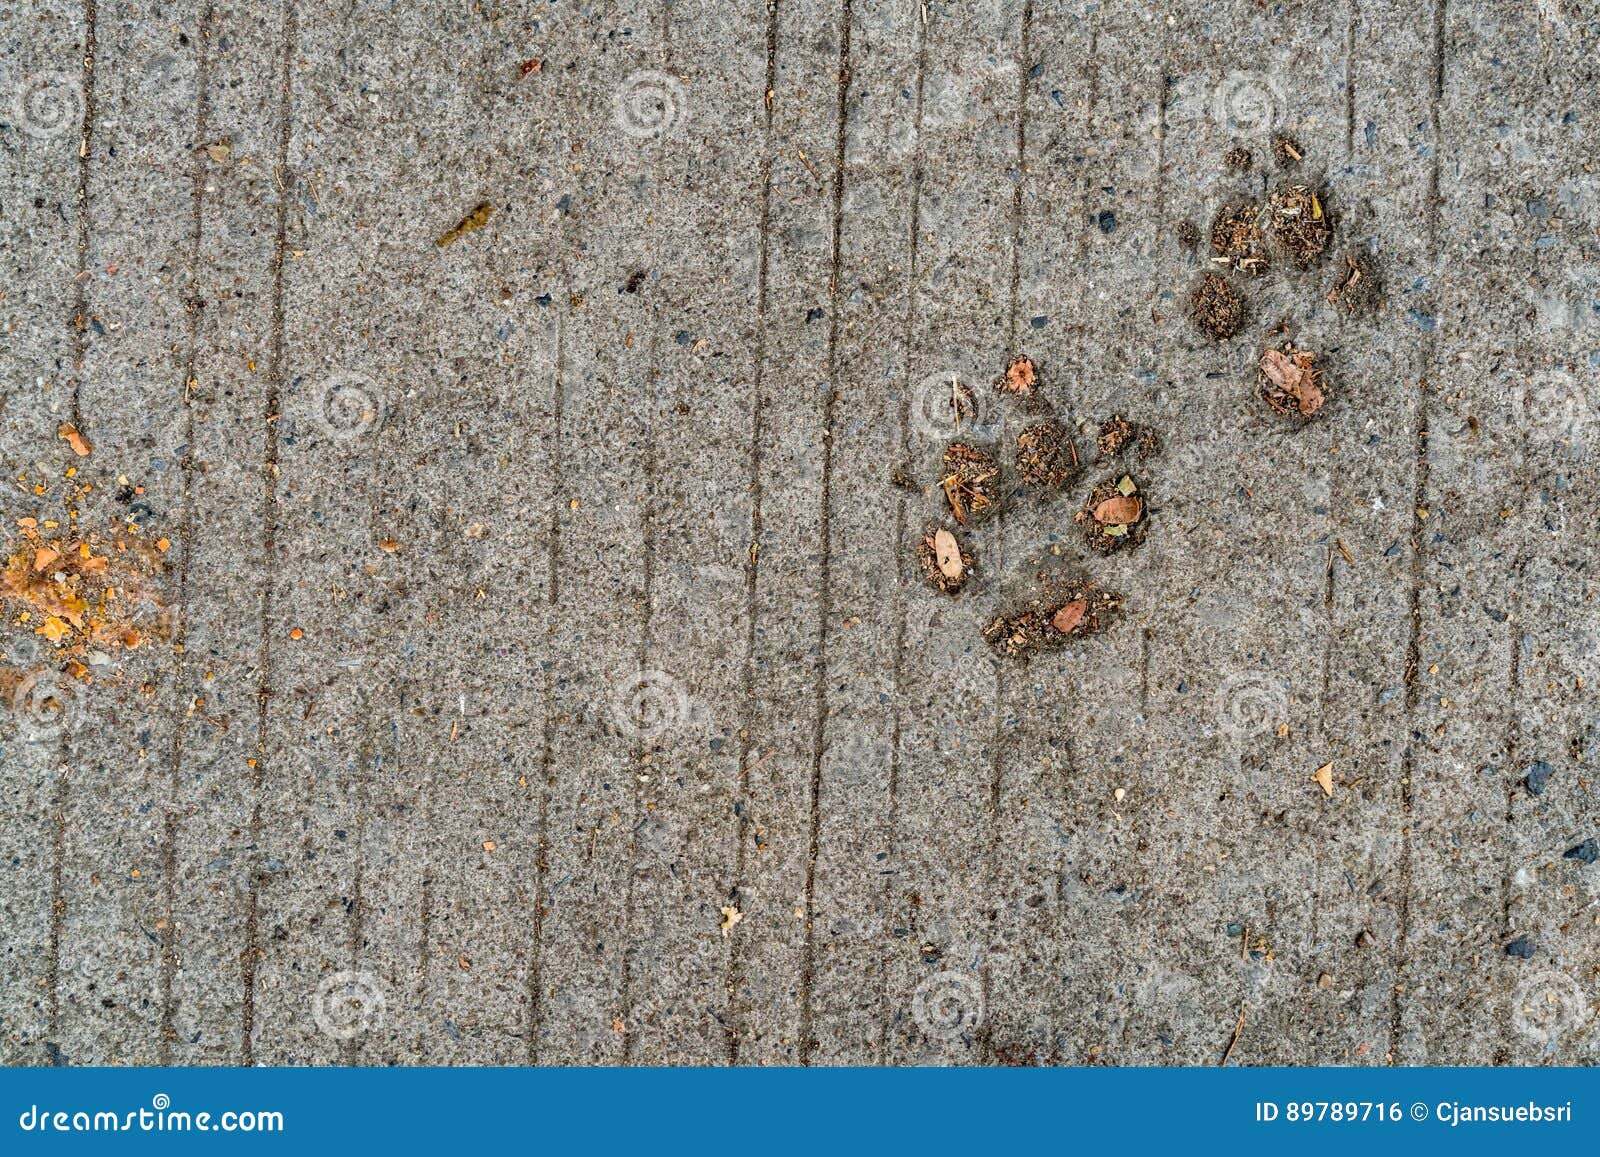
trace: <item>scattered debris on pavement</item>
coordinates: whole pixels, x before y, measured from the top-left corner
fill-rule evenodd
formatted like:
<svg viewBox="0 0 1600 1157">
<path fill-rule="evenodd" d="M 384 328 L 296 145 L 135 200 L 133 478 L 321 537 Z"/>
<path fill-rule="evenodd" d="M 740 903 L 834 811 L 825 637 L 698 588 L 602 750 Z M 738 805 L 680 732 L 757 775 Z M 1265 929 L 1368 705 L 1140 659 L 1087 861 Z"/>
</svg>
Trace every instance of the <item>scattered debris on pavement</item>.
<svg viewBox="0 0 1600 1157">
<path fill-rule="evenodd" d="M 1252 277 L 1263 275 L 1271 266 L 1264 248 L 1258 208 L 1251 204 L 1234 204 L 1220 209 L 1211 227 L 1211 243 L 1217 262 Z"/>
<path fill-rule="evenodd" d="M 1065 645 L 1071 640 L 1099 632 L 1113 620 L 1124 604 L 1121 595 L 1100 588 L 1097 583 L 1063 578 L 1045 579 L 1041 575 L 1042 591 L 1029 604 L 1013 613 L 997 615 L 983 630 L 984 638 L 1000 655 L 1011 658 L 1025 658 L 1039 651 Z"/>
<path fill-rule="evenodd" d="M 952 443 L 944 454 L 944 473 L 940 483 L 955 518 L 963 526 L 967 525 L 969 517 L 979 517 L 992 513 L 998 502 L 997 491 L 1000 469 L 992 455 L 964 443 Z"/>
<path fill-rule="evenodd" d="M 1207 271 L 1191 295 L 1190 302 L 1192 318 L 1203 332 L 1218 340 L 1229 338 L 1237 332 L 1245 318 L 1245 303 L 1243 297 L 1219 274 Z"/>
<path fill-rule="evenodd" d="M 1290 258 L 1299 269 L 1307 269 L 1321 257 L 1332 237 L 1332 227 L 1321 198 L 1306 184 L 1290 184 L 1281 186 L 1272 193 L 1269 206 L 1271 235 L 1277 248 Z"/>
<path fill-rule="evenodd" d="M 1029 425 L 1017 435 L 1017 469 L 1022 482 L 1027 486 L 1059 488 L 1069 483 L 1082 472 L 1071 434 L 1053 421 Z"/>
</svg>

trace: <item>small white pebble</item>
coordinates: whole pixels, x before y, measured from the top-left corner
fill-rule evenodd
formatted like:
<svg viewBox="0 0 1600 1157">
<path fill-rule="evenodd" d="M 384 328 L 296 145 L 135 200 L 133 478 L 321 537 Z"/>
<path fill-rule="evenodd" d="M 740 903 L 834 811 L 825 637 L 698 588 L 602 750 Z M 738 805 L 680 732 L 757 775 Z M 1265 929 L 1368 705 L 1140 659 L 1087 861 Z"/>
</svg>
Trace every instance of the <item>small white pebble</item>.
<svg viewBox="0 0 1600 1157">
<path fill-rule="evenodd" d="M 1126 789 L 1119 787 L 1114 790 L 1114 800 L 1119 803 L 1123 801 L 1127 794 Z"/>
</svg>

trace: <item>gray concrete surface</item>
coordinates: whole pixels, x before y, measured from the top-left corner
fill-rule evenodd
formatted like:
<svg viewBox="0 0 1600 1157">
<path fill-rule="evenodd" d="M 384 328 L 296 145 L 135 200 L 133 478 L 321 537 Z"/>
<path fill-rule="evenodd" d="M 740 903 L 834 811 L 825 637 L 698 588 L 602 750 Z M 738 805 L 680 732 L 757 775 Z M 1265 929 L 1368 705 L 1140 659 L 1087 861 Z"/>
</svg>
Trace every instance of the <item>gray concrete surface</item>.
<svg viewBox="0 0 1600 1157">
<path fill-rule="evenodd" d="M 103 649 L 80 672 L 8 601 L 3 635 L 12 709 L 0 717 L 0 1056 L 7 1064 L 1403 1064 L 1588 1063 L 1597 1050 L 1600 866 L 1565 854 L 1595 835 L 1595 542 L 1600 347 L 1595 4 L 1562 0 L 1140 4 L 1010 0 L 345 4 L 38 2 L 0 6 L 4 532 L 25 553 L 22 517 L 167 541 L 147 646 Z M 1045 396 L 1090 457 L 1096 423 L 1119 411 L 1160 430 L 1163 454 L 1136 468 L 1152 514 L 1142 548 L 1099 558 L 1071 519 L 1104 466 L 1055 496 L 1014 489 L 1004 513 L 971 533 L 979 571 L 955 600 L 923 584 L 911 551 L 932 519 L 949 375 L 978 386 L 977 436 L 1005 446 L 1028 415 L 987 390 L 1014 351 L 1037 359 Z M 1184 303 L 1209 254 L 1183 248 L 1178 227 L 1283 179 L 1267 152 L 1275 130 L 1292 131 L 1339 227 L 1328 262 L 1251 281 L 1246 329 L 1218 344 L 1187 323 Z M 996 610 L 1026 596 L 1043 560 L 1122 592 L 1127 614 L 1107 632 L 1023 663 L 996 663 L 978 633 Z M 1286 425 L 1256 397 L 1254 360 L 1281 326 L 1324 358 L 1332 399 L 1312 422 Z M 1350 248 L 1382 271 L 1382 309 L 1351 319 L 1323 299 Z M 490 221 L 441 249 L 434 240 L 485 201 Z M 94 443 L 82 459 L 56 433 L 65 420 Z M 1248 174 L 1222 165 L 1236 142 L 1255 153 Z"/>
</svg>

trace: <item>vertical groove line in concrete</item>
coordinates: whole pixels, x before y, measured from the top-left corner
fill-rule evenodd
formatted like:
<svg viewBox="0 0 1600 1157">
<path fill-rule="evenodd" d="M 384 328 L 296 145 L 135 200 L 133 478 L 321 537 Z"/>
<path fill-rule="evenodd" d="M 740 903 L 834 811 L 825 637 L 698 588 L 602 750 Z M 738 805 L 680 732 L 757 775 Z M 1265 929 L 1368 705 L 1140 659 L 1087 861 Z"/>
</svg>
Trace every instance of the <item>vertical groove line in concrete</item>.
<svg viewBox="0 0 1600 1157">
<path fill-rule="evenodd" d="M 1409 593 L 1409 633 L 1404 664 L 1405 747 L 1402 759 L 1401 806 L 1401 850 L 1397 942 L 1389 1014 L 1388 1064 L 1395 1065 L 1402 1032 L 1402 1002 L 1408 946 L 1413 847 L 1411 830 L 1414 804 L 1415 750 L 1415 710 L 1419 700 L 1422 620 L 1421 591 L 1425 575 L 1422 511 L 1425 507 L 1429 480 L 1429 389 L 1434 367 L 1434 338 L 1425 332 L 1422 338 L 1414 449 L 1414 482 Z M 1429 264 L 1437 292 L 1440 202 L 1440 111 L 1444 81 L 1446 0 L 1434 0 L 1430 119 L 1432 150 L 1426 213 Z"/>
<path fill-rule="evenodd" d="M 1510 773 L 1504 784 L 1505 806 L 1502 848 L 1508 851 L 1512 846 L 1515 824 L 1514 801 L 1516 790 L 1515 770 L 1521 746 L 1521 662 L 1520 628 L 1514 608 L 1508 615 L 1510 642 L 1509 672 L 1505 699 L 1509 714 L 1504 743 L 1507 755 L 1506 771 Z M 1501 943 L 1507 945 L 1511 941 L 1514 859 L 1508 854 L 1502 871 L 1501 890 Z M 1499 1027 L 1502 1041 L 1501 1054 L 1495 1058 L 1495 1064 L 1504 1064 L 1509 1057 L 1512 1027 L 1511 1018 L 1515 995 L 1514 991 L 1507 1002 L 1499 1008 Z M 1518 580 L 1513 588 L 1513 597 L 1520 596 L 1526 556 L 1521 556 L 1513 566 Z"/>
<path fill-rule="evenodd" d="M 184 741 L 188 711 L 186 645 L 190 618 L 189 589 L 195 525 L 192 500 L 195 420 L 190 396 L 196 379 L 200 325 L 203 308 L 200 286 L 206 177 L 205 154 L 200 147 L 206 136 L 209 113 L 210 56 L 208 46 L 216 7 L 209 1 L 203 5 L 197 39 L 197 99 L 194 138 L 191 146 L 192 178 L 190 252 L 191 282 L 185 303 L 187 344 L 181 400 L 183 412 L 184 448 L 180 463 L 181 512 L 177 533 L 182 550 L 177 575 L 177 611 L 173 641 L 174 703 L 168 805 L 164 835 L 163 878 L 166 907 L 159 992 L 162 1005 L 160 1064 L 170 1066 L 175 1027 L 176 1006 L 173 992 L 177 968 L 177 920 L 176 916 L 179 812 Z"/>
<path fill-rule="evenodd" d="M 742 680 L 744 689 L 735 784 L 735 851 L 731 901 L 737 905 L 746 867 L 747 808 L 749 797 L 749 774 L 755 707 L 755 663 L 757 586 L 762 525 L 762 475 L 765 428 L 765 375 L 771 194 L 773 166 L 773 98 L 776 81 L 777 41 L 779 0 L 767 0 L 766 67 L 763 93 L 764 135 L 759 204 L 759 248 L 756 303 L 756 331 L 752 378 L 751 439 L 748 492 L 751 497 L 750 539 L 745 564 L 745 651 Z M 742 983 L 741 937 L 730 937 L 726 979 L 727 1001 L 724 1027 L 727 1043 L 727 1063 L 734 1066 L 739 1060 L 738 996 Z"/>
<path fill-rule="evenodd" d="M 528 1065 L 539 1065 L 539 1036 L 543 1021 L 543 940 L 545 905 L 544 898 L 549 852 L 548 814 L 555 787 L 553 780 L 553 746 L 555 734 L 554 692 L 555 668 L 548 655 L 544 657 L 543 701 L 544 711 L 540 765 L 537 847 L 531 938 L 532 947 L 527 980 L 528 1019 L 526 1044 Z M 554 639 L 560 556 L 560 514 L 561 442 L 563 421 L 566 312 L 558 314 L 553 394 L 550 475 L 552 479 L 547 546 L 546 642 Z M 570 310 L 571 281 L 568 273 L 566 288 L 567 306 Z"/>
<path fill-rule="evenodd" d="M 257 855 L 262 834 L 263 793 L 266 779 L 268 717 L 271 694 L 271 627 L 273 570 L 272 562 L 276 547 L 278 424 L 285 374 L 285 316 L 283 295 L 289 195 L 287 166 L 291 129 L 292 97 L 292 68 L 296 35 L 294 0 L 284 0 L 282 21 L 281 86 L 278 111 L 279 133 L 275 163 L 279 197 L 275 234 L 272 286 L 270 367 L 266 402 L 263 413 L 264 439 L 262 473 L 262 562 L 263 572 L 258 660 L 258 750 L 251 783 L 254 800 L 250 825 L 251 856 Z M 253 1034 L 255 1026 L 255 986 L 259 953 L 259 873 L 252 867 L 249 891 L 242 976 L 241 1065 L 253 1065 Z"/>
<path fill-rule="evenodd" d="M 1355 37 L 1359 21 L 1359 0 L 1348 0 L 1345 46 L 1345 67 L 1344 71 L 1345 93 L 1345 158 L 1347 166 L 1352 162 L 1355 112 L 1355 83 L 1354 79 Z"/>
<path fill-rule="evenodd" d="M 86 29 L 81 81 L 83 102 L 76 197 L 76 263 L 69 334 L 72 369 L 70 416 L 73 425 L 82 430 L 81 392 L 85 342 L 89 243 L 91 231 L 89 208 L 90 155 L 95 111 L 95 73 L 97 0 L 86 0 L 84 10 Z M 53 1065 L 60 1065 L 59 1041 L 60 995 L 59 991 L 60 959 L 65 914 L 64 875 L 66 804 L 70 789 L 68 769 L 70 747 L 65 730 L 58 746 L 57 782 L 52 821 L 51 913 L 47 972 L 48 1000 L 48 1033 L 54 1048 L 46 1049 Z"/>
<path fill-rule="evenodd" d="M 653 299 L 645 397 L 643 468 L 645 490 L 641 537 L 644 547 L 642 565 L 643 606 L 636 664 L 639 679 L 644 678 L 653 644 L 654 578 L 656 545 L 655 491 L 658 484 L 658 447 L 655 427 L 659 381 L 659 340 L 661 320 L 657 303 Z M 633 1019 L 633 917 L 638 849 L 637 832 L 642 820 L 645 790 L 639 772 L 652 744 L 652 736 L 641 732 L 635 745 L 636 765 L 630 774 L 633 781 L 633 807 L 630 816 L 623 918 L 621 977 L 619 989 L 620 1019 L 623 1025 L 623 1064 L 633 1063 L 633 1043 L 638 1035 Z"/>
<path fill-rule="evenodd" d="M 59 1046 L 60 999 L 60 963 L 65 911 L 64 880 L 66 801 L 70 787 L 69 772 L 69 736 L 65 728 L 57 745 L 57 779 L 52 818 L 51 904 L 47 972 L 48 1004 L 48 1037 L 46 1050 L 52 1066 L 61 1065 Z"/>
<path fill-rule="evenodd" d="M 897 496 L 893 544 L 896 574 L 892 688 L 891 745 L 887 804 L 886 873 L 883 902 L 885 943 L 879 978 L 879 1066 L 889 1065 L 889 962 L 896 942 L 892 932 L 899 875 L 897 860 L 903 705 L 904 661 L 908 608 L 906 569 L 902 556 L 907 540 L 907 501 L 903 491 Z M 922 127 L 927 53 L 927 21 L 918 21 L 911 190 L 910 194 L 906 309 L 901 344 L 904 362 L 898 420 L 900 462 L 908 464 L 911 452 L 910 426 L 912 393 L 913 332 L 918 294 L 920 210 L 923 173 Z"/>
<path fill-rule="evenodd" d="M 74 376 L 70 404 L 71 420 L 76 428 L 82 429 L 81 396 L 81 374 L 85 353 L 85 330 L 87 325 L 89 264 L 91 225 L 89 189 L 94 123 L 97 109 L 96 88 L 96 69 L 98 0 L 84 0 L 85 44 L 82 66 L 82 94 L 83 102 L 76 197 L 76 272 L 73 285 L 73 314 L 70 333 Z"/>
<path fill-rule="evenodd" d="M 1166 169 L 1167 120 L 1170 91 L 1168 64 L 1170 60 L 1167 27 L 1162 28 L 1161 62 L 1156 126 L 1156 164 L 1155 175 L 1153 252 L 1156 261 L 1160 262 L 1160 247 L 1165 235 L 1166 208 L 1168 201 L 1166 193 L 1167 178 Z M 1158 300 L 1160 291 L 1159 286 L 1157 290 Z"/>
<path fill-rule="evenodd" d="M 1024 217 L 1024 179 L 1027 157 L 1028 94 L 1030 86 L 1033 0 L 1026 0 L 1022 11 L 1016 138 L 1017 155 L 1012 198 L 1012 247 L 1008 309 L 1008 359 L 1019 355 L 1020 268 Z M 985 893 L 979 916 L 992 922 L 996 913 L 997 862 L 999 855 L 1006 733 L 1007 702 L 1011 687 L 1006 666 L 1002 663 L 995 665 L 994 730 L 991 739 L 990 785 L 988 804 L 989 840 L 985 865 Z M 982 1008 L 992 1011 L 993 999 L 989 953 L 995 928 L 981 924 L 985 943 L 981 977 Z M 1003 504 L 995 519 L 994 535 L 997 572 L 1004 574 L 1005 542 L 1005 508 Z M 979 1032 L 980 1058 L 987 1063 L 993 1059 L 992 1029 L 994 1017 L 988 1014 Z M 1004 413 L 1000 421 L 1001 446 L 1003 451 L 1006 441 Z"/>
<path fill-rule="evenodd" d="M 1150 217 L 1154 222 L 1152 248 L 1159 262 L 1167 202 L 1166 185 L 1166 156 L 1168 103 L 1170 90 L 1167 78 L 1167 64 L 1170 52 L 1170 26 L 1163 23 L 1160 29 L 1160 50 L 1161 68 L 1158 82 L 1155 154 L 1155 183 Z M 1139 709 L 1141 715 L 1147 714 L 1149 705 L 1149 672 L 1154 632 L 1152 628 L 1143 626 L 1140 635 L 1139 678 L 1140 682 Z M 1166 572 L 1165 560 L 1159 556 L 1152 569 L 1162 576 Z M 1125 1019 L 1125 1034 L 1132 1021 L 1131 1015 Z M 1151 303 L 1152 311 L 1159 305 L 1159 289 L 1157 301 Z"/>
<path fill-rule="evenodd" d="M 805 926 L 800 979 L 799 1062 L 808 1066 L 813 1048 L 813 990 L 815 971 L 815 881 L 820 839 L 822 766 L 828 714 L 828 647 L 832 597 L 832 494 L 833 442 L 839 383 L 838 350 L 841 304 L 839 280 L 842 260 L 843 210 L 850 74 L 852 0 L 842 0 L 836 123 L 835 170 L 832 197 L 832 247 L 829 288 L 830 300 L 830 324 L 827 348 L 828 388 L 823 407 L 818 620 L 815 691 L 816 710 L 813 728 L 809 810 L 809 840 L 805 877 Z"/>
<path fill-rule="evenodd" d="M 367 829 L 371 769 L 378 757 L 378 748 L 375 732 L 375 704 L 371 693 L 363 691 L 357 700 L 364 705 L 364 724 L 361 744 L 358 750 L 355 786 L 356 816 L 354 826 L 354 847 L 355 873 L 349 902 L 348 917 L 350 968 L 358 971 L 365 937 L 364 900 L 366 853 L 365 837 Z M 344 1062 L 349 1066 L 359 1065 L 364 1034 L 358 1034 L 343 1042 Z M 377 530 L 375 519 L 370 529 Z"/>
</svg>

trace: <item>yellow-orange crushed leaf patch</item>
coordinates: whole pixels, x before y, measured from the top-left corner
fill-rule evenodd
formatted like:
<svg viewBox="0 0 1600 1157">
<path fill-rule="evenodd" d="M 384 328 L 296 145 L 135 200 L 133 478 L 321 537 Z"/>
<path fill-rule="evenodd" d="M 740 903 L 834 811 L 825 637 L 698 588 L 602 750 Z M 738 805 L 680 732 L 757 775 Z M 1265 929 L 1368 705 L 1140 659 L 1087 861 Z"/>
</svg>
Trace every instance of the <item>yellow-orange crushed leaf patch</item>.
<svg viewBox="0 0 1600 1157">
<path fill-rule="evenodd" d="M 0 604 L 10 625 L 38 636 L 55 645 L 60 657 L 83 655 L 88 649 L 115 650 L 135 648 L 163 628 L 156 581 L 163 569 L 158 550 L 130 531 L 103 536 L 89 532 L 69 539 L 44 539 L 33 520 L 19 520 L 23 530 L 0 572 Z M 156 606 L 155 615 L 141 615 L 141 607 Z"/>
</svg>

